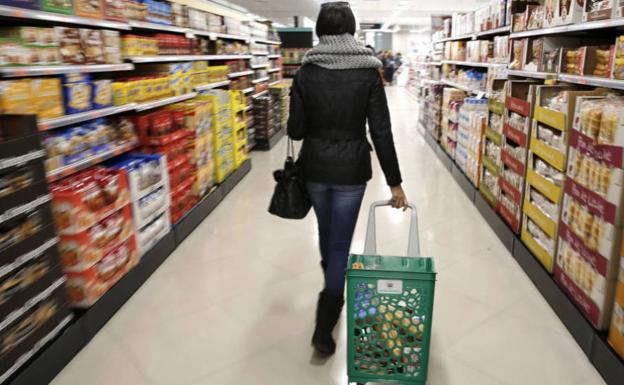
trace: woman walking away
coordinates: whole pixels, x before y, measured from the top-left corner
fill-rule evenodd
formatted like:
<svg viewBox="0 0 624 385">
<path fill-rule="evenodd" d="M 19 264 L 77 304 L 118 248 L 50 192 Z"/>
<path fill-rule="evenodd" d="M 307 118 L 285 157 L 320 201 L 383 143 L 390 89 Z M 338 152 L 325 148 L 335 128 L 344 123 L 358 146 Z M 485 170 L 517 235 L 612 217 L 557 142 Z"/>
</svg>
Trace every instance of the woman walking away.
<svg viewBox="0 0 624 385">
<path fill-rule="evenodd" d="M 292 89 L 288 133 L 293 140 L 304 140 L 300 159 L 309 194 L 318 221 L 321 261 L 325 279 L 325 286 L 318 299 L 315 328 L 312 343 L 318 353 L 332 355 L 336 348 L 332 333 L 339 318 L 344 301 L 345 273 L 350 246 L 367 181 L 372 177 L 370 153 L 372 149 L 366 137 L 366 122 L 368 121 L 371 137 L 388 184 L 391 188 L 393 208 L 405 208 L 408 202 L 401 186 L 402 181 L 392 135 L 390 117 L 383 83 L 378 71 L 382 63 L 371 52 L 355 39 L 356 21 L 348 3 L 344 2 L 323 3 L 317 22 L 316 30 L 320 43 L 305 55 L 302 67 L 295 76 Z"/>
</svg>

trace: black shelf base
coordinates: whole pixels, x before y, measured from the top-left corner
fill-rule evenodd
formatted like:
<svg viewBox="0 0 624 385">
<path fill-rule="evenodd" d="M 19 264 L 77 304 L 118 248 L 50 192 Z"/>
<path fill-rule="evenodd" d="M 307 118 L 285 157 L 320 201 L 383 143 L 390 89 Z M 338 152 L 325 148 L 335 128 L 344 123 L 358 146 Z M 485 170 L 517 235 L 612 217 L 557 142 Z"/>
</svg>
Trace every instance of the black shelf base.
<svg viewBox="0 0 624 385">
<path fill-rule="evenodd" d="M 258 151 L 269 151 L 285 136 L 286 132 L 285 128 L 281 128 L 281 129 L 277 131 L 268 139 L 262 139 L 256 138 L 256 144 L 253 150 Z"/>
<path fill-rule="evenodd" d="M 218 186 L 173 227 L 172 231 L 167 234 L 150 250 L 142 257 L 138 265 L 131 270 L 101 298 L 97 302 L 93 307 L 83 311 L 76 311 L 74 321 L 60 333 L 58 337 L 45 347 L 14 376 L 5 384 L 16 385 L 45 385 L 50 383 L 63 369 L 93 338 L 101 329 L 173 252 L 177 247 L 214 209 L 223 200 L 251 169 L 251 160 L 247 160 Z"/>
<path fill-rule="evenodd" d="M 508 227 L 504 221 L 487 202 L 475 187 L 465 183 L 470 183 L 462 172 L 430 134 L 427 131 L 424 135 L 425 140 L 430 146 L 442 163 L 451 173 L 462 189 L 475 205 L 480 213 L 493 230 L 552 308 L 594 366 L 609 385 L 621 384 L 624 377 L 624 362 L 609 345 L 605 333 L 598 331 L 594 328 L 557 284 L 552 277 L 526 247 L 518 236 Z M 450 169 L 447 161 L 451 161 Z M 472 192 L 466 191 L 471 188 Z"/>
</svg>

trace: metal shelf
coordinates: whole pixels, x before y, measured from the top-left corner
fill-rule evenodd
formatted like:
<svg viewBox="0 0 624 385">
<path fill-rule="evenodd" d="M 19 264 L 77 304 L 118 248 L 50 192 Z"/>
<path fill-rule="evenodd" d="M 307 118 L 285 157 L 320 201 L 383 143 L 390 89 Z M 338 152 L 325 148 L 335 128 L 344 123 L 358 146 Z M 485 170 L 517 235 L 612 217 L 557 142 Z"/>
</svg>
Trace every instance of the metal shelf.
<svg viewBox="0 0 624 385">
<path fill-rule="evenodd" d="M 592 76 L 582 76 L 566 74 L 558 74 L 558 80 L 565 82 L 583 85 L 586 85 L 624 90 L 624 80 L 613 79 L 596 77 Z"/>
<path fill-rule="evenodd" d="M 278 68 L 272 68 L 267 70 L 267 73 L 272 73 L 281 71 L 280 70 L 279 66 Z"/>
<path fill-rule="evenodd" d="M 270 45 L 280 45 L 283 43 L 280 41 L 267 40 L 259 39 L 254 39 L 253 41 L 256 43 Z"/>
<path fill-rule="evenodd" d="M 188 93 L 183 95 L 175 96 L 153 101 L 151 101 L 139 104 L 136 106 L 135 110 L 139 112 L 167 105 L 194 98 L 197 94 L 194 92 Z"/>
<path fill-rule="evenodd" d="M 136 21 L 132 20 L 128 22 L 129 26 L 133 29 L 138 29 L 153 30 L 165 32 L 180 33 L 186 33 L 190 31 L 185 28 L 181 27 L 161 24 L 148 22 Z"/>
<path fill-rule="evenodd" d="M 516 76 L 533 78 L 538 79 L 556 79 L 558 75 L 553 73 L 539 72 L 527 71 L 519 70 L 508 70 L 508 75 L 511 76 Z"/>
<path fill-rule="evenodd" d="M 417 65 L 434 66 L 439 66 L 443 63 L 441 62 L 414 62 L 413 64 Z"/>
<path fill-rule="evenodd" d="M 470 34 L 471 35 L 465 35 L 457 37 L 451 37 L 438 40 L 433 42 L 433 44 L 446 42 L 455 41 L 466 40 L 470 40 L 474 38 L 474 35 Z"/>
<path fill-rule="evenodd" d="M 231 82 L 230 80 L 226 80 L 224 81 L 216 82 L 202 85 L 194 87 L 195 91 L 200 92 L 198 91 L 203 91 L 217 88 L 229 85 Z"/>
<path fill-rule="evenodd" d="M 67 65 L 45 66 L 32 66 L 8 67 L 0 68 L 0 76 L 8 78 L 30 76 L 43 76 L 60 74 L 83 73 L 109 72 L 124 71 L 129 71 L 135 69 L 133 64 L 126 63 L 124 64 L 112 64 L 90 65 Z"/>
<path fill-rule="evenodd" d="M 266 82 L 271 79 L 268 77 L 261 77 L 263 78 L 256 79 L 251 81 L 252 84 L 256 84 L 264 82 Z"/>
<path fill-rule="evenodd" d="M 281 57 L 281 54 L 272 54 L 267 56 L 269 57 L 267 58 L 272 59 L 277 59 Z"/>
<path fill-rule="evenodd" d="M 44 131 L 91 120 L 103 117 L 117 114 L 133 110 L 138 106 L 134 103 L 95 110 L 93 110 L 81 113 L 73 114 L 51 119 L 40 120 L 38 123 L 38 127 L 40 131 Z"/>
<path fill-rule="evenodd" d="M 221 33 L 215 33 L 217 34 L 213 34 L 218 38 L 234 40 L 245 41 L 246 42 L 250 40 L 250 37 L 248 36 L 237 35 Z"/>
<path fill-rule="evenodd" d="M 269 83 L 269 87 L 271 87 L 281 83 L 281 80 L 279 80 Z"/>
<path fill-rule="evenodd" d="M 230 78 L 234 78 L 239 77 L 246 76 L 254 74 L 254 71 L 252 70 L 247 70 L 249 71 L 244 71 L 231 73 L 227 76 Z"/>
<path fill-rule="evenodd" d="M 268 52 L 264 52 L 256 51 L 251 53 L 253 54 L 251 55 L 258 56 L 268 56 L 269 54 Z"/>
<path fill-rule="evenodd" d="M 583 23 L 574 24 L 534 30 L 512 33 L 510 34 L 510 38 L 521 38 L 525 37 L 549 35 L 593 30 L 610 28 L 623 27 L 624 25 L 624 18 L 615 18 L 617 19 L 602 20 Z"/>
<path fill-rule="evenodd" d="M 251 68 L 255 70 L 256 69 L 261 69 L 266 68 L 270 65 L 267 63 L 265 64 L 261 64 L 251 65 Z"/>
<path fill-rule="evenodd" d="M 269 91 L 267 90 L 263 91 L 262 91 L 256 94 L 252 95 L 252 98 L 257 98 L 265 95 L 268 94 Z"/>
<path fill-rule="evenodd" d="M 253 109 L 253 105 L 249 105 L 245 107 L 245 111 L 247 112 Z"/>
<path fill-rule="evenodd" d="M 105 20 L 88 18 L 70 15 L 66 15 L 55 13 L 13 7 L 0 5 L 0 17 L 5 18 L 31 20 L 44 21 L 56 24 L 67 24 L 88 26 L 106 28 L 118 30 L 130 30 L 130 25 L 123 23 Z"/>
<path fill-rule="evenodd" d="M 446 60 L 442 60 L 441 64 L 448 64 L 464 66 L 476 67 L 487 68 L 500 67 L 504 67 L 508 65 L 507 63 L 488 63 L 472 62 L 462 61 Z"/>
<path fill-rule="evenodd" d="M 485 91 L 478 90 L 474 90 L 471 88 L 449 80 L 447 79 L 442 79 L 441 82 L 452 87 L 462 90 L 469 93 L 475 94 L 484 93 L 485 95 Z"/>
<path fill-rule="evenodd" d="M 51 182 L 61 179 L 109 159 L 127 152 L 137 147 L 138 143 L 137 141 L 131 141 L 115 147 L 107 151 L 91 156 L 80 161 L 48 172 L 47 177 L 48 181 Z"/>
<path fill-rule="evenodd" d="M 144 63 L 167 62 L 201 61 L 206 60 L 206 61 L 213 60 L 224 60 L 249 59 L 252 57 L 249 55 L 161 55 L 157 56 L 135 56 L 126 58 L 126 60 L 130 61 L 136 64 Z"/>
<path fill-rule="evenodd" d="M 242 91 L 244 94 L 248 94 L 254 91 L 255 89 L 255 87 L 251 87 L 247 88 L 242 90 Z"/>
<path fill-rule="evenodd" d="M 510 26 L 506 26 L 498 28 L 487 31 L 477 32 L 475 35 L 476 38 L 490 36 L 506 34 L 510 32 L 511 28 Z"/>
</svg>

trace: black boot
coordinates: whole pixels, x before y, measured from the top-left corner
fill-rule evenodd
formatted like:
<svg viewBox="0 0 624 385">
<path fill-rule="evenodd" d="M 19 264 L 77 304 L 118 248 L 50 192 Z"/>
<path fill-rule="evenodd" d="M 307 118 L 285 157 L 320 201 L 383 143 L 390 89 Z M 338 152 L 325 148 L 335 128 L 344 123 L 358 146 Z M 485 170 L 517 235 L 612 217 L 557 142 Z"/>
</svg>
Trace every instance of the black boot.
<svg viewBox="0 0 624 385">
<path fill-rule="evenodd" d="M 316 319 L 316 326 L 312 340 L 312 344 L 318 353 L 329 356 L 335 354 L 336 345 L 332 335 L 333 330 L 340 316 L 341 311 L 344 304 L 344 299 L 340 297 L 336 297 L 324 289 L 320 294 L 317 306 Z"/>
</svg>

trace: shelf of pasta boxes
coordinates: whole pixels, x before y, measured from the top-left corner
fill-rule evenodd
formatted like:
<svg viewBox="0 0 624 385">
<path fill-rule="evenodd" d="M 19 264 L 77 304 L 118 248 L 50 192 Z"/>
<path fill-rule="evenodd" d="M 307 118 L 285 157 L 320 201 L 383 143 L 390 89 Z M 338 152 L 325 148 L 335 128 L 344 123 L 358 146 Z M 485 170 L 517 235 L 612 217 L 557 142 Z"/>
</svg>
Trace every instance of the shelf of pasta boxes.
<svg viewBox="0 0 624 385">
<path fill-rule="evenodd" d="M 619 274 L 616 286 L 615 298 L 613 308 L 613 314 L 609 333 L 608 342 L 619 355 L 620 357 L 624 359 L 624 243 L 623 243 L 620 254 L 621 255 L 620 260 Z"/>
<path fill-rule="evenodd" d="M 270 139 L 276 132 L 276 125 L 279 113 L 279 107 L 273 103 L 271 97 L 267 96 L 254 99 L 254 125 L 256 142 L 259 144 L 268 144 Z"/>
<path fill-rule="evenodd" d="M 561 238 L 558 250 L 555 271 L 555 279 L 581 309 L 584 314 L 596 328 L 602 330 L 608 327 L 618 270 L 622 231 L 624 224 L 623 212 L 624 192 L 623 156 L 624 152 L 624 117 L 622 113 L 623 99 L 613 96 L 607 96 L 600 99 L 584 100 L 577 106 L 574 128 L 571 132 L 567 178 L 565 182 L 562 214 L 559 234 Z"/>
<path fill-rule="evenodd" d="M 4 381 L 23 365 L 46 341 L 56 335 L 71 319 L 68 307 L 63 272 L 59 262 L 58 246 L 50 202 L 50 196 L 43 163 L 45 154 L 39 138 L 36 117 L 32 115 L 0 115 L 0 225 L 0 294 L 2 298 L 0 305 L 0 331 L 4 336 L 2 346 L 3 353 L 0 365 L 0 381 Z M 23 325 L 34 326 L 24 330 Z"/>
<path fill-rule="evenodd" d="M 274 102 L 279 106 L 279 121 L 280 127 L 285 128 L 287 124 L 289 113 L 290 95 L 289 97 L 290 90 L 290 86 L 289 82 L 281 82 L 270 87 L 270 93 L 272 97 Z"/>
<path fill-rule="evenodd" d="M 499 179 L 499 198 L 495 209 L 516 235 L 520 232 L 521 213 L 523 199 L 527 160 L 528 140 L 530 134 L 531 120 L 536 84 L 529 81 L 508 81 L 506 91 L 505 111 L 503 131 L 503 142 L 501 150 L 501 169 Z"/>
<path fill-rule="evenodd" d="M 557 86 L 538 86 L 537 91 L 533 125 L 530 141 L 530 148 L 531 156 L 535 159 L 538 172 L 530 171 L 527 180 L 530 186 L 530 201 L 557 224 L 559 220 L 563 192 L 561 188 L 567 165 L 568 138 L 574 119 L 578 100 L 597 97 L 606 91 L 595 91 L 575 90 L 565 85 Z M 548 256 L 540 249 L 536 254 L 548 270 L 552 272 L 554 259 L 552 255 Z M 557 189 L 540 178 L 540 174 L 556 184 Z M 555 227 L 553 242 L 557 243 L 558 232 Z M 534 208 L 529 208 L 529 212 L 533 212 L 537 215 Z M 541 218 L 541 223 L 547 223 L 545 218 Z M 534 222 L 539 224 L 535 217 Z M 547 228 L 552 228 L 550 223 Z"/>
<path fill-rule="evenodd" d="M 448 87 L 443 89 L 442 104 L 442 115 L 440 124 L 441 128 L 440 137 L 440 143 L 445 152 L 453 159 L 455 159 L 455 152 L 457 140 L 457 132 L 459 109 L 463 105 L 466 94 L 465 92 L 452 87 Z"/>
<path fill-rule="evenodd" d="M 481 161 L 481 174 L 479 186 L 480 192 L 491 207 L 496 207 L 499 195 L 499 178 L 502 166 L 501 155 L 501 149 L 503 141 L 503 128 L 505 108 L 506 86 L 506 80 L 498 79 L 492 81 L 490 92 L 491 96 L 488 100 L 488 108 L 489 114 L 488 123 L 485 129 L 483 141 Z"/>
<path fill-rule="evenodd" d="M 488 100 L 483 98 L 469 97 L 464 100 L 465 103 L 460 107 L 459 114 L 459 121 L 457 133 L 456 162 L 464 173 L 475 187 L 479 187 L 481 156 L 481 149 L 483 142 L 483 137 L 488 117 Z"/>
</svg>

